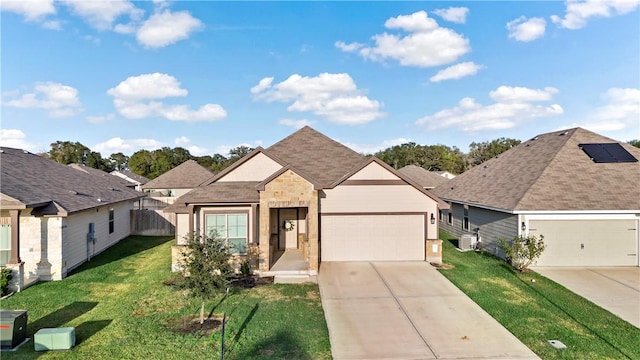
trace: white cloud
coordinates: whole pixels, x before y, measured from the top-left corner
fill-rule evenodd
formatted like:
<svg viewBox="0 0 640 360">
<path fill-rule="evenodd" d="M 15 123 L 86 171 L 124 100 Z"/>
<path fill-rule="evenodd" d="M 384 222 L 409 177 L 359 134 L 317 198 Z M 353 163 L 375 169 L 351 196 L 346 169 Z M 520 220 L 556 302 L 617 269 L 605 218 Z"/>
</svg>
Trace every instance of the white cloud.
<svg viewBox="0 0 640 360">
<path fill-rule="evenodd" d="M 113 96 L 116 109 L 122 116 L 131 119 L 138 119 L 155 116 L 160 116 L 170 120 L 190 122 L 203 121 L 215 121 L 225 118 L 227 114 L 222 106 L 215 104 L 206 104 L 194 110 L 189 105 L 168 105 L 155 100 L 171 97 L 187 97 L 188 91 L 182 88 L 180 82 L 170 74 L 154 73 L 130 77 L 121 82 L 115 87 L 108 90 L 107 94 Z"/>
<path fill-rule="evenodd" d="M 366 154 L 373 154 L 377 152 L 388 148 L 393 146 L 411 142 L 411 140 L 406 138 L 394 138 L 396 139 L 385 140 L 379 144 L 357 144 L 348 142 L 343 144 L 346 146 L 359 153 Z"/>
<path fill-rule="evenodd" d="M 311 120 L 303 119 L 298 120 L 292 119 L 281 119 L 277 122 L 282 125 L 292 127 L 296 129 L 298 129 L 315 124 L 315 121 Z"/>
<path fill-rule="evenodd" d="M 188 38 L 193 32 L 201 29 L 204 25 L 200 20 L 194 17 L 188 11 L 172 12 L 167 9 L 159 13 L 156 13 L 149 17 L 142 25 L 137 32 L 136 37 L 139 43 L 148 48 L 155 48 L 164 47 L 177 42 Z"/>
<path fill-rule="evenodd" d="M 190 139 L 189 138 L 185 136 L 180 136 L 182 137 L 179 137 L 174 140 L 174 144 L 179 147 L 182 147 L 188 150 L 191 155 L 197 156 L 201 156 L 209 154 L 209 150 L 206 148 L 197 146 L 192 144 Z"/>
<path fill-rule="evenodd" d="M 0 2 L 0 10 L 11 12 L 24 16 L 25 20 L 30 21 L 37 21 L 41 20 L 48 15 L 56 14 L 56 11 L 53 0 L 4 0 Z"/>
<path fill-rule="evenodd" d="M 362 46 L 357 53 L 365 59 L 375 61 L 383 61 L 387 59 L 394 59 L 404 66 L 429 67 L 444 65 L 455 61 L 461 56 L 469 52 L 470 48 L 468 39 L 450 29 L 440 27 L 434 19 L 430 18 L 424 10 L 408 15 L 402 15 L 388 19 L 385 23 L 385 27 L 389 29 L 398 29 L 410 34 L 404 35 L 384 33 L 375 35 L 371 38 L 375 41 L 375 46 Z M 335 45 L 345 51 L 355 51 L 355 45 L 339 42 Z"/>
<path fill-rule="evenodd" d="M 589 0 L 583 1 L 569 0 L 565 2 L 566 7 L 564 19 L 557 15 L 552 15 L 551 20 L 560 27 L 573 30 L 582 28 L 586 26 L 589 19 L 595 17 L 603 17 L 608 18 L 617 15 L 623 15 L 636 10 L 640 4 L 639 0 Z"/>
<path fill-rule="evenodd" d="M 3 97 L 13 97 L 13 99 L 7 101 L 3 101 L 2 105 L 12 107 L 28 109 L 32 108 L 43 109 L 47 111 L 49 116 L 54 117 L 66 117 L 75 115 L 83 110 L 79 101 L 77 89 L 63 84 L 50 82 L 40 82 L 35 84 L 32 92 L 26 93 L 19 96 L 20 92 L 8 92 L 3 94 Z"/>
<path fill-rule="evenodd" d="M 466 18 L 469 12 L 469 9 L 465 7 L 450 7 L 446 9 L 438 9 L 432 12 L 433 13 L 441 17 L 445 20 L 456 23 L 464 24 L 466 22 Z"/>
<path fill-rule="evenodd" d="M 70 0 L 66 0 L 62 2 L 69 7 L 72 13 L 84 19 L 90 25 L 98 30 L 103 31 L 112 29 L 114 23 L 120 16 L 127 15 L 132 19 L 139 20 L 143 14 L 143 10 L 136 8 L 129 0 L 105 0 L 101 1 L 97 0 L 86 1 Z"/>
<path fill-rule="evenodd" d="M 440 71 L 429 79 L 432 82 L 437 82 L 445 80 L 458 79 L 468 76 L 475 75 L 479 70 L 484 68 L 484 66 L 476 64 L 473 62 L 465 62 L 450 66 Z"/>
<path fill-rule="evenodd" d="M 6 147 L 26 150 L 34 153 L 39 152 L 38 145 L 30 142 L 26 140 L 26 134 L 22 131 L 18 129 L 0 129 L 0 146 Z"/>
<path fill-rule="evenodd" d="M 359 90 L 351 77 L 345 73 L 337 74 L 323 73 L 314 77 L 310 77 L 293 74 L 286 80 L 273 86 L 271 78 L 265 78 L 257 85 L 252 88 L 255 99 L 270 102 L 291 102 L 287 109 L 291 112 L 310 112 L 316 115 L 321 116 L 334 123 L 354 125 L 367 123 L 385 115 L 381 110 L 382 103 L 370 99 Z"/>
<path fill-rule="evenodd" d="M 364 44 L 359 43 L 355 42 L 348 44 L 342 41 L 336 41 L 334 44 L 335 46 L 345 52 L 353 52 L 358 50 L 364 46 Z"/>
<path fill-rule="evenodd" d="M 593 111 L 584 126 L 593 131 L 620 131 L 624 130 L 636 133 L 631 137 L 636 137 L 640 136 L 640 89 L 628 88 L 611 88 L 601 95 L 604 104 Z"/>
<path fill-rule="evenodd" d="M 54 20 L 50 20 L 48 21 L 44 21 L 41 25 L 43 28 L 51 30 L 62 30 L 62 26 L 60 21 Z"/>
<path fill-rule="evenodd" d="M 91 148 L 103 154 L 111 154 L 121 152 L 129 155 L 141 149 L 150 150 L 160 149 L 163 145 L 162 142 L 152 139 L 138 138 L 140 139 L 123 139 L 120 137 L 115 137 L 103 142 L 95 145 Z"/>
<path fill-rule="evenodd" d="M 534 104 L 538 102 L 546 102 L 551 100 L 553 94 L 558 93 L 555 88 L 548 87 L 542 90 L 519 87 L 501 86 L 497 89 L 490 92 L 490 97 L 496 102 L 489 105 L 478 104 L 475 99 L 467 97 L 459 101 L 458 105 L 452 108 L 444 109 L 434 114 L 423 117 L 416 121 L 416 125 L 425 125 L 431 130 L 452 127 L 456 127 L 463 131 L 472 132 L 486 130 L 498 130 L 512 128 L 531 119 L 559 115 L 564 112 L 559 104 L 545 105 Z"/>
<path fill-rule="evenodd" d="M 509 33 L 507 37 L 523 42 L 527 42 L 535 40 L 543 36 L 545 32 L 546 22 L 543 18 L 532 18 L 528 19 L 522 16 L 507 23 L 506 27 Z"/>
<path fill-rule="evenodd" d="M 115 119 L 115 115 L 111 113 L 112 114 L 102 115 L 94 115 L 86 116 L 86 118 L 90 123 L 97 124 L 101 123 Z"/>
</svg>

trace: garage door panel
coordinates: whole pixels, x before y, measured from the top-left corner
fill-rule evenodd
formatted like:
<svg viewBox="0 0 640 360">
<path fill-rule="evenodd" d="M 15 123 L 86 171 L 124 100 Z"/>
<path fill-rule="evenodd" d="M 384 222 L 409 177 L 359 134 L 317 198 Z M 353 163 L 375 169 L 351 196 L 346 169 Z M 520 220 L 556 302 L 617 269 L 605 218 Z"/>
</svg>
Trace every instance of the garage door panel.
<svg viewBox="0 0 640 360">
<path fill-rule="evenodd" d="M 387 261 L 424 260 L 424 215 L 341 215 L 339 216 L 323 216 L 321 221 L 321 255 L 322 261 Z"/>
<path fill-rule="evenodd" d="M 529 222 L 530 234 L 538 236 L 543 235 L 547 247 L 537 262 L 536 266 L 638 266 L 637 248 L 638 244 L 637 233 L 637 220 L 533 220 Z"/>
</svg>

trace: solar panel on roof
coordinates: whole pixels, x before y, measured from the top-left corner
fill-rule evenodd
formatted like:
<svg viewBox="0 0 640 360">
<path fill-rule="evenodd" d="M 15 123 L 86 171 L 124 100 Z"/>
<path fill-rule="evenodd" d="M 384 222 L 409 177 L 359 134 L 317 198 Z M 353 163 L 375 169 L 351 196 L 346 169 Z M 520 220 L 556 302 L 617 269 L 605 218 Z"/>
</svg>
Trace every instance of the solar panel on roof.
<svg viewBox="0 0 640 360">
<path fill-rule="evenodd" d="M 577 145 L 596 163 L 610 163 L 633 162 L 638 162 L 638 160 L 618 143 L 592 143 L 590 144 L 581 144 Z"/>
</svg>

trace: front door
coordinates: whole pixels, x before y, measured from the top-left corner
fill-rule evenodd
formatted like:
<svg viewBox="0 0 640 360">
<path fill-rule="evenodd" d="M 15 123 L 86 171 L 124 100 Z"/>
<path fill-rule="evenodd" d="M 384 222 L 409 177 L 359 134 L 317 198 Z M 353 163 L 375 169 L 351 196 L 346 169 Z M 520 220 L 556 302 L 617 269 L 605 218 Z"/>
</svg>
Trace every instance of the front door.
<svg viewBox="0 0 640 360">
<path fill-rule="evenodd" d="M 298 228 L 297 213 L 297 209 L 280 209 L 279 214 L 279 246 L 278 246 L 280 250 L 289 249 L 297 249 L 298 246 L 297 241 Z"/>
</svg>

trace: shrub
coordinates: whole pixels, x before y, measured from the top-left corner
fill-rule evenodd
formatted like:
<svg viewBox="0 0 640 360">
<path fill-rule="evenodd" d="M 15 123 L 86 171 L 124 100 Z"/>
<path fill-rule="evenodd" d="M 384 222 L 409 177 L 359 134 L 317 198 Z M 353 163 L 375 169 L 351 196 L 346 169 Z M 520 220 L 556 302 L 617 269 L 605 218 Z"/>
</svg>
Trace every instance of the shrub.
<svg viewBox="0 0 640 360">
<path fill-rule="evenodd" d="M 524 236 L 521 235 L 514 238 L 510 243 L 503 239 L 498 239 L 498 245 L 505 253 L 505 258 L 513 267 L 519 271 L 522 271 L 526 269 L 542 254 L 546 247 L 543 240 L 545 236 L 541 235 L 539 238 L 534 235 Z"/>
<path fill-rule="evenodd" d="M 242 275 L 243 276 L 248 277 L 252 275 L 251 268 L 251 267 L 248 260 L 246 260 L 242 262 L 240 266 L 240 272 Z"/>
<path fill-rule="evenodd" d="M 0 269 L 0 290 L 1 294 L 0 296 L 4 296 L 8 294 L 9 292 L 9 283 L 13 276 L 12 275 L 12 270 L 4 267 Z"/>
</svg>

